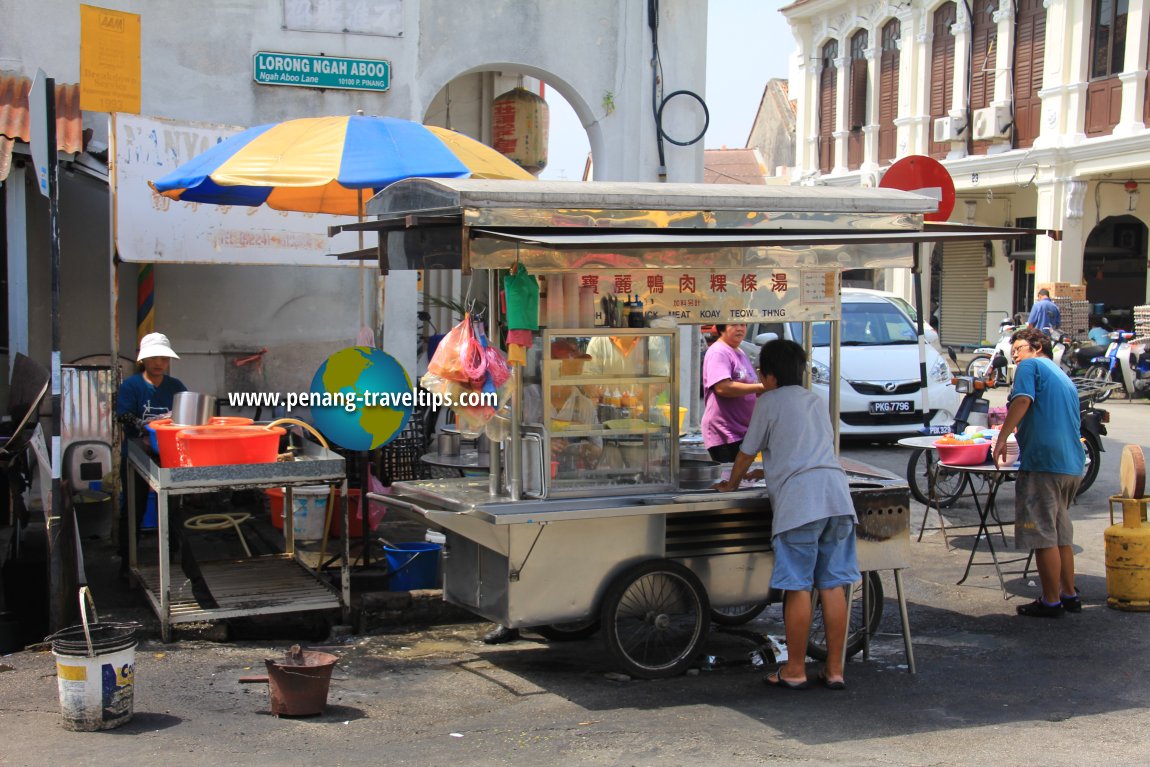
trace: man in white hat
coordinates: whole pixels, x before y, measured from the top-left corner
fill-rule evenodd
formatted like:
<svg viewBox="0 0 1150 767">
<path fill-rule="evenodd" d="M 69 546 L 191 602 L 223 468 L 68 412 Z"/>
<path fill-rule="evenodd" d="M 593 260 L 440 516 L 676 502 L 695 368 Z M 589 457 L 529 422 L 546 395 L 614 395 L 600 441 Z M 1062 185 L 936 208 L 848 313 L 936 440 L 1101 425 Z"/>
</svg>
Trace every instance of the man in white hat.
<svg viewBox="0 0 1150 767">
<path fill-rule="evenodd" d="M 117 419 L 124 428 L 121 461 L 121 487 L 123 488 L 119 532 L 119 551 L 121 559 L 121 573 L 126 575 L 128 566 L 128 532 L 126 507 L 127 479 L 128 473 L 126 455 L 128 440 L 148 436 L 145 427 L 146 422 L 167 416 L 171 413 L 175 394 L 188 390 L 180 380 L 168 375 L 171 359 L 180 359 L 172 349 L 167 336 L 161 333 L 149 333 L 142 338 L 137 358 L 138 372 L 122 383 L 117 394 L 116 409 Z M 137 527 L 145 514 L 147 486 L 137 475 Z"/>
</svg>

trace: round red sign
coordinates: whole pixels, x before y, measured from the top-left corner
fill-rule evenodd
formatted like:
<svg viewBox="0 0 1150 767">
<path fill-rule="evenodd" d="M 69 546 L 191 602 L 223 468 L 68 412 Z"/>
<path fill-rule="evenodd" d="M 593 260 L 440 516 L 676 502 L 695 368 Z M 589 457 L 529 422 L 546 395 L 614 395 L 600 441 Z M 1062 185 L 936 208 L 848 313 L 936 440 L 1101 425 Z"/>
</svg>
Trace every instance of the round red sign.
<svg viewBox="0 0 1150 767">
<path fill-rule="evenodd" d="M 955 188 L 950 174 L 941 163 L 931 157 L 912 155 L 903 158 L 894 163 L 885 173 L 879 184 L 881 188 L 896 189 L 915 193 L 938 200 L 938 208 L 936 212 L 924 214 L 924 220 L 936 222 L 949 220 L 955 204 Z"/>
</svg>

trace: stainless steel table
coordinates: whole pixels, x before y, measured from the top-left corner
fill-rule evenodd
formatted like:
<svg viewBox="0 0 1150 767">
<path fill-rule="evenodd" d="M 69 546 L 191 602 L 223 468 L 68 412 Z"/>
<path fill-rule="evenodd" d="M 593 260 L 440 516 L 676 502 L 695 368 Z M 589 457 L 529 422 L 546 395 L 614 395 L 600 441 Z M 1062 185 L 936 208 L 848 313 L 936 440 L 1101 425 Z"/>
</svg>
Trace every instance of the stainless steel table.
<svg viewBox="0 0 1150 767">
<path fill-rule="evenodd" d="M 161 468 L 136 442 L 128 442 L 128 470 L 137 472 L 157 495 L 158 565 L 150 568 L 138 565 L 136 525 L 129 524 L 129 565 L 160 620 L 162 641 L 171 641 L 171 624 L 244 616 L 342 608 L 345 622 L 350 618 L 349 536 L 344 535 L 341 557 L 341 588 L 338 592 L 294 555 L 292 487 L 317 484 L 340 485 L 344 531 L 349 529 L 348 496 L 344 458 L 309 442 L 294 462 L 199 467 Z M 169 496 L 238 489 L 285 487 L 284 512 L 285 553 L 237 560 L 200 563 L 203 577 L 218 607 L 201 607 L 187 582 L 173 589 L 168 541 L 170 535 Z M 126 488 L 129 520 L 134 520 L 137 500 L 131 481 Z"/>
</svg>

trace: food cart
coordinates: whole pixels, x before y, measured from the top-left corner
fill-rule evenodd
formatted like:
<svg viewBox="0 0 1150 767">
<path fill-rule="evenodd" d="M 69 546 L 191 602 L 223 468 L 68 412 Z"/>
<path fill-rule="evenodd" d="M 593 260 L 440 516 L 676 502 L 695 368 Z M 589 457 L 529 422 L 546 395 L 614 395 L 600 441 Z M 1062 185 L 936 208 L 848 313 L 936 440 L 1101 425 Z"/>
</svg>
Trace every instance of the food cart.
<svg viewBox="0 0 1150 767">
<path fill-rule="evenodd" d="M 378 219 L 345 227 L 380 230 L 380 269 L 439 268 L 487 271 L 490 294 L 496 295 L 497 276 L 519 267 L 546 278 L 549 303 L 563 288 L 566 311 L 540 311 L 545 325 L 524 367 L 515 367 L 511 416 L 492 444 L 490 477 L 397 482 L 389 494 L 368 496 L 446 531 L 444 599 L 507 627 L 543 627 L 547 636 L 583 636 L 600 626 L 612 658 L 631 675 L 656 678 L 680 673 L 696 658 L 708 630 L 711 609 L 766 601 L 772 564 L 769 501 L 755 488 L 721 494 L 709 489 L 713 481 L 681 466 L 675 414 L 691 368 L 699 364 L 682 326 L 772 320 L 803 322 L 808 353 L 811 321 L 831 322 L 831 418 L 837 430 L 839 289 L 843 270 L 912 266 L 919 242 L 943 237 L 923 230 L 922 214 L 936 206 L 929 198 L 892 190 L 623 183 L 524 182 L 410 179 L 392 185 L 371 200 L 367 211 Z M 860 570 L 893 570 L 909 667 L 915 669 L 900 570 L 909 565 L 909 496 L 902 481 L 860 469 L 849 474 L 857 510 Z M 600 295 L 634 295 L 643 306 L 643 328 L 604 327 L 611 312 L 598 312 L 593 322 L 571 320 L 572 284 Z M 534 423 L 524 418 L 525 392 L 537 386 L 545 415 L 571 386 L 598 387 L 597 418 L 584 423 L 544 416 Z M 580 351 L 584 367 L 573 371 L 547 353 L 558 340 Z M 640 350 L 635 364 L 603 363 L 594 349 L 605 346 Z M 596 459 L 570 459 L 571 447 L 590 444 Z M 498 316 L 492 316 L 490 338 L 499 339 Z"/>
</svg>

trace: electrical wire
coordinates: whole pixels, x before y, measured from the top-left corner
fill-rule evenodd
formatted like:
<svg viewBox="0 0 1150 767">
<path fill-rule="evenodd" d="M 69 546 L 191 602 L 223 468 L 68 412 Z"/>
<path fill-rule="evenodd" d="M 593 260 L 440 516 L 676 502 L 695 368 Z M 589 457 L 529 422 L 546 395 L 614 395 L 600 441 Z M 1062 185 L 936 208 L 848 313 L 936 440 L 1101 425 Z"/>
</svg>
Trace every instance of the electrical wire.
<svg viewBox="0 0 1150 767">
<path fill-rule="evenodd" d="M 658 41 L 659 0 L 648 0 L 648 25 L 651 31 L 652 53 L 652 110 L 656 128 L 657 146 L 660 178 L 666 178 L 666 168 L 664 140 L 678 146 L 689 146 L 701 141 L 709 127 L 710 116 L 708 107 L 702 97 L 690 90 L 677 90 L 663 97 L 663 73 Z M 703 109 L 704 123 L 698 134 L 689 140 L 681 141 L 673 138 L 667 134 L 663 126 L 663 112 L 669 102 L 677 96 L 684 96 L 695 99 Z"/>
</svg>

